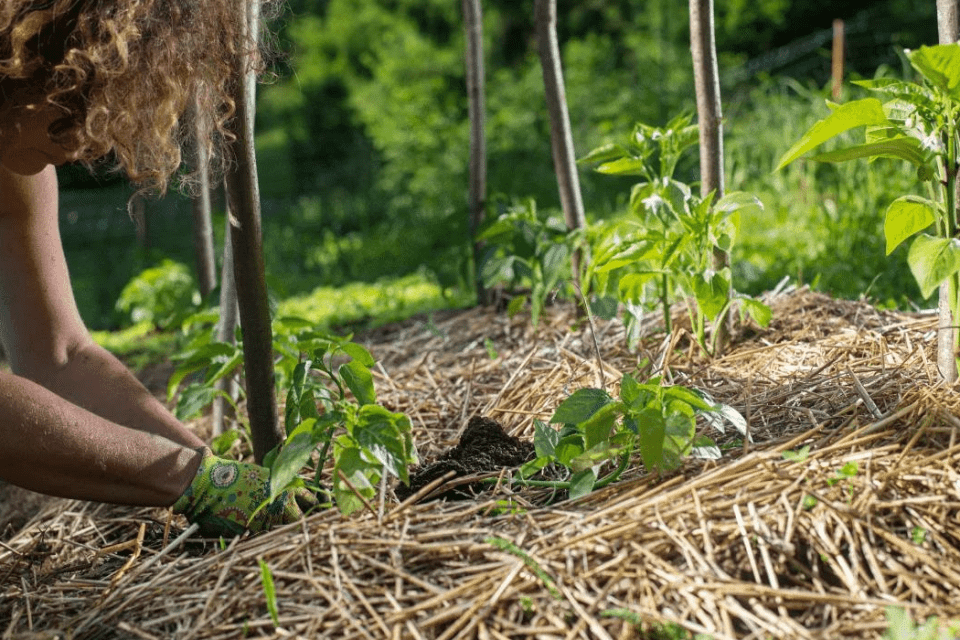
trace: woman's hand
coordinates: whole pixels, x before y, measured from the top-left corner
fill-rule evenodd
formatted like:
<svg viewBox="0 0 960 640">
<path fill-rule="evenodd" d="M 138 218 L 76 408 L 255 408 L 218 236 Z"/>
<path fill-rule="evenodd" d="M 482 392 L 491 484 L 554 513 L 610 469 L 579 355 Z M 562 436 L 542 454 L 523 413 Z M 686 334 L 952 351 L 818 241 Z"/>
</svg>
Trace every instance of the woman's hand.
<svg viewBox="0 0 960 640">
<path fill-rule="evenodd" d="M 258 507 L 269 498 L 271 490 L 269 469 L 257 465 L 229 460 L 215 456 L 209 449 L 203 448 L 203 457 L 194 479 L 185 492 L 173 505 L 174 512 L 182 514 L 191 522 L 199 525 L 201 534 L 212 537 L 238 535 L 247 530 L 253 533 L 261 532 L 275 526 L 294 522 L 304 517 L 304 512 L 318 504 L 317 498 L 306 489 L 290 490 L 281 493 L 275 500 L 258 511 Z"/>
</svg>

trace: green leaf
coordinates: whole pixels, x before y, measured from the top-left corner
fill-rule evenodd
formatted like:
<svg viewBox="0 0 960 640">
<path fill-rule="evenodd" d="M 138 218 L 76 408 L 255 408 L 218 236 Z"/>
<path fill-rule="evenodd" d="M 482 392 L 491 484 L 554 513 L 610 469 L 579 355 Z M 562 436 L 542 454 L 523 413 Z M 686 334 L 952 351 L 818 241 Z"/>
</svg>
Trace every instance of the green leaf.
<svg viewBox="0 0 960 640">
<path fill-rule="evenodd" d="M 359 344 L 351 342 L 347 342 L 341 345 L 342 350 L 354 360 L 358 362 L 368 369 L 374 367 L 376 362 L 369 350 Z"/>
<path fill-rule="evenodd" d="M 600 444 L 608 442 L 617 417 L 622 406 L 620 403 L 610 403 L 601 407 L 592 415 L 587 420 L 580 422 L 580 427 L 584 435 L 584 445 L 588 450 Z"/>
<path fill-rule="evenodd" d="M 300 362 L 295 366 L 288 390 L 285 407 L 284 424 L 287 433 L 289 434 L 300 422 L 300 415 L 301 401 L 303 394 L 306 381 L 312 366 L 312 361 L 308 360 Z"/>
<path fill-rule="evenodd" d="M 576 391 L 559 405 L 550 421 L 552 423 L 580 424 L 588 420 L 604 407 L 615 402 L 613 398 L 605 391 L 601 389 L 584 388 Z"/>
<path fill-rule="evenodd" d="M 522 311 L 529 297 L 525 295 L 517 295 L 509 301 L 507 308 L 508 316 L 513 317 Z"/>
<path fill-rule="evenodd" d="M 275 627 L 279 627 L 279 621 L 277 600 L 275 587 L 272 574 L 266 562 L 261 558 L 258 560 L 261 571 L 261 582 L 268 610 L 272 621 Z"/>
<path fill-rule="evenodd" d="M 597 479 L 596 475 L 592 468 L 587 468 L 572 475 L 570 482 L 569 495 L 570 499 L 576 499 L 586 495 L 592 491 Z"/>
<path fill-rule="evenodd" d="M 742 296 L 737 299 L 740 305 L 741 313 L 751 316 L 761 327 L 767 327 L 772 319 L 772 311 L 769 306 L 757 299 L 746 296 Z"/>
<path fill-rule="evenodd" d="M 811 159 L 820 162 L 827 162 L 834 163 L 863 158 L 890 158 L 904 160 L 918 166 L 923 165 L 926 159 L 920 145 L 920 141 L 912 137 L 905 136 L 896 138 L 862 144 L 812 156 Z"/>
<path fill-rule="evenodd" d="M 408 464 L 413 461 L 411 442 L 404 434 L 410 431 L 409 419 L 405 415 L 391 412 L 377 405 L 366 405 L 359 410 L 357 424 L 353 426 L 351 434 L 358 445 L 371 454 L 389 471 L 399 478 L 405 484 L 409 484 Z"/>
<path fill-rule="evenodd" d="M 554 454 L 557 462 L 565 466 L 569 467 L 572 460 L 584 451 L 583 443 L 583 439 L 581 435 L 578 434 L 562 437 L 555 448 Z"/>
<path fill-rule="evenodd" d="M 644 300 L 646 285 L 662 272 L 658 271 L 645 271 L 638 273 L 629 273 L 620 278 L 618 286 L 618 292 L 621 302 L 639 304 Z"/>
<path fill-rule="evenodd" d="M 622 453 L 623 447 L 614 445 L 609 440 L 599 443 L 572 459 L 569 466 L 573 471 L 578 472 L 594 467 L 615 458 Z"/>
<path fill-rule="evenodd" d="M 525 479 L 529 478 L 539 472 L 553 461 L 553 456 L 540 456 L 521 465 L 519 472 L 521 477 Z"/>
<path fill-rule="evenodd" d="M 372 375 L 369 369 L 355 359 L 340 366 L 338 371 L 344 383 L 350 390 L 356 398 L 358 404 L 365 406 L 376 403 L 376 395 Z"/>
<path fill-rule="evenodd" d="M 549 289 L 554 287 L 557 283 L 570 273 L 571 264 L 569 256 L 569 251 L 566 245 L 560 244 L 553 244 L 548 247 L 543 256 L 542 261 L 543 276 L 544 286 Z"/>
<path fill-rule="evenodd" d="M 925 234 L 920 234 L 914 241 L 908 253 L 908 263 L 924 298 L 930 297 L 937 287 L 960 269 L 960 242 L 956 239 L 938 238 Z"/>
<path fill-rule="evenodd" d="M 270 466 L 271 471 L 270 480 L 270 495 L 265 502 L 268 504 L 285 491 L 290 483 L 296 480 L 300 471 L 307 463 L 314 451 L 317 443 L 311 431 L 302 431 L 288 438 Z"/>
<path fill-rule="evenodd" d="M 359 448 L 345 445 L 344 441 L 338 438 L 335 456 L 336 461 L 333 476 L 333 492 L 338 507 L 343 514 L 348 515 L 364 508 L 363 502 L 340 477 L 341 472 L 346 477 L 361 496 L 370 501 L 376 494 L 375 484 L 379 483 L 380 477 L 379 473 L 380 467 L 363 459 Z"/>
<path fill-rule="evenodd" d="M 641 391 L 640 386 L 636 379 L 631 374 L 624 374 L 621 379 L 620 392 L 620 399 L 628 408 L 635 408 L 634 406 L 640 399 Z"/>
<path fill-rule="evenodd" d="M 211 442 L 210 448 L 215 455 L 222 456 L 228 452 L 232 447 L 234 443 L 241 439 L 241 435 L 238 429 L 229 429 L 214 438 Z"/>
<path fill-rule="evenodd" d="M 795 451 L 786 451 L 782 452 L 782 457 L 785 461 L 802 463 L 808 459 L 810 451 L 810 445 L 806 445 Z"/>
<path fill-rule="evenodd" d="M 609 175 L 616 175 L 620 176 L 633 175 L 642 176 L 646 175 L 646 166 L 643 160 L 625 157 L 612 161 L 603 163 L 594 170 L 599 173 Z"/>
<path fill-rule="evenodd" d="M 688 388 L 678 385 L 663 387 L 663 395 L 666 400 L 679 401 L 698 411 L 713 412 L 717 410 L 717 406 L 706 401 L 702 396 Z"/>
<path fill-rule="evenodd" d="M 782 156 L 778 163 L 776 170 L 780 170 L 804 154 L 845 131 L 861 126 L 886 124 L 887 119 L 880 101 L 875 98 L 867 98 L 848 103 L 838 107 L 826 118 L 813 125 L 801 139 Z"/>
<path fill-rule="evenodd" d="M 730 290 L 730 283 L 720 272 L 706 275 L 696 275 L 691 278 L 694 295 L 701 313 L 708 318 L 713 319 L 720 315 L 729 300 Z"/>
<path fill-rule="evenodd" d="M 729 192 L 722 198 L 713 204 L 713 210 L 727 213 L 735 211 L 741 211 L 745 209 L 756 209 L 762 211 L 764 207 L 762 201 L 757 197 L 751 194 L 741 191 Z"/>
<path fill-rule="evenodd" d="M 627 156 L 627 151 L 621 145 L 613 143 L 607 143 L 596 148 L 591 151 L 585 156 L 579 159 L 578 163 L 586 164 L 589 163 L 606 162 Z"/>
<path fill-rule="evenodd" d="M 954 44 L 946 44 L 933 46 L 923 46 L 907 55 L 913 67 L 917 70 L 934 85 L 955 99 L 960 99 L 960 45 Z"/>
<path fill-rule="evenodd" d="M 666 424 L 660 411 L 647 409 L 640 412 L 636 417 L 640 432 L 638 439 L 639 449 L 644 466 L 651 471 L 663 467 L 663 450 L 666 433 Z"/>
<path fill-rule="evenodd" d="M 535 428 L 534 443 L 537 457 L 553 457 L 555 452 L 556 447 L 560 440 L 560 435 L 557 430 L 539 420 L 535 420 L 534 424 Z"/>
<path fill-rule="evenodd" d="M 197 384 L 192 384 L 184 389 L 178 400 L 174 413 L 178 420 L 184 421 L 196 416 L 218 396 L 222 395 L 227 396 L 226 392 L 211 387 L 207 387 Z"/>
<path fill-rule="evenodd" d="M 936 216 L 936 204 L 927 199 L 912 195 L 907 195 L 896 199 L 887 209 L 884 226 L 886 241 L 886 254 L 890 255 L 894 249 L 911 236 L 925 229 L 935 222 Z"/>
</svg>

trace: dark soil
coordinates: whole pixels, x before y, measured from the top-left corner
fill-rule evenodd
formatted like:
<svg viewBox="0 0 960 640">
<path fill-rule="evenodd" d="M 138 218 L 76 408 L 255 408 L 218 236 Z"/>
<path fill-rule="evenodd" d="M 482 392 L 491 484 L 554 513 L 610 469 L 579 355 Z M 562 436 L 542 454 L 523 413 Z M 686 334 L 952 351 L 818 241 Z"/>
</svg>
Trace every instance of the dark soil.
<svg viewBox="0 0 960 640">
<path fill-rule="evenodd" d="M 452 479 L 500 471 L 506 468 L 516 468 L 535 457 L 535 448 L 532 442 L 526 442 L 507 434 L 497 421 L 483 417 L 472 417 L 469 422 L 457 445 L 441 454 L 431 463 L 415 468 L 411 474 L 409 486 L 399 485 L 395 488 L 395 495 L 402 501 L 435 480 L 453 472 Z M 485 487 L 480 483 L 468 483 L 430 497 L 442 499 L 471 499 Z"/>
</svg>

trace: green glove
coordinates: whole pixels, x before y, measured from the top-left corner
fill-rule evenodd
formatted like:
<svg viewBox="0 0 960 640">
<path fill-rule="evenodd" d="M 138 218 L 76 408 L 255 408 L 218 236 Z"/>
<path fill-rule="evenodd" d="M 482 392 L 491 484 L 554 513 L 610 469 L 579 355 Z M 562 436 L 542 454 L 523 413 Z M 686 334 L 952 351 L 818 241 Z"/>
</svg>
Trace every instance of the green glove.
<svg viewBox="0 0 960 640">
<path fill-rule="evenodd" d="M 294 522 L 302 518 L 305 510 L 317 505 L 318 499 L 306 489 L 289 490 L 282 493 L 272 502 L 251 517 L 254 512 L 270 495 L 270 469 L 261 466 L 229 460 L 215 456 L 208 448 L 202 448 L 203 457 L 193 481 L 172 507 L 175 513 L 182 514 L 191 522 L 199 525 L 201 534 L 213 537 L 238 535 L 248 530 L 254 534 L 278 525 Z"/>
</svg>

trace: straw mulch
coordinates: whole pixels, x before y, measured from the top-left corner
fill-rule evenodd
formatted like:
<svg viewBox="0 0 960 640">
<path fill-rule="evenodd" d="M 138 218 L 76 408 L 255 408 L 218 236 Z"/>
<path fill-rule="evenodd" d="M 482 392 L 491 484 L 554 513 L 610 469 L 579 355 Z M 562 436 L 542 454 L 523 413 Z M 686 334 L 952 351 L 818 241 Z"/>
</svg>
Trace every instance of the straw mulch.
<svg viewBox="0 0 960 640">
<path fill-rule="evenodd" d="M 604 385 L 615 392 L 619 372 L 635 370 L 705 390 L 748 417 L 750 438 L 704 430 L 725 448 L 721 461 L 689 461 L 681 472 L 665 478 L 632 469 L 625 480 L 582 499 L 547 505 L 544 491 L 499 489 L 475 501 L 399 504 L 387 495 L 361 515 L 345 518 L 331 511 L 258 537 L 218 543 L 178 539 L 182 521 L 166 532 L 167 512 L 56 500 L 0 546 L 0 638 L 439 638 L 648 638 L 654 625 L 671 623 L 718 638 L 871 638 L 884 633 L 887 606 L 903 606 L 914 619 L 960 619 L 960 419 L 960 394 L 936 385 L 932 358 L 936 324 L 933 315 L 881 312 L 862 302 L 839 301 L 801 289 L 771 297 L 775 320 L 770 328 L 744 330 L 726 356 L 710 361 L 680 333 L 671 341 L 653 337 L 631 353 L 617 322 L 597 322 L 598 362 L 589 328 L 567 308 L 551 308 L 539 327 L 483 309 L 444 313 L 364 335 L 380 362 L 378 386 L 383 404 L 411 415 L 425 460 L 452 445 L 471 415 L 490 416 L 516 435 L 530 438 L 534 418 L 547 419 L 560 400 L 579 387 Z M 278 622 L 273 624 L 261 580 L 260 560 L 269 567 L 275 584 Z M 809 446 L 809 456 L 799 462 L 781 454 Z"/>
</svg>

